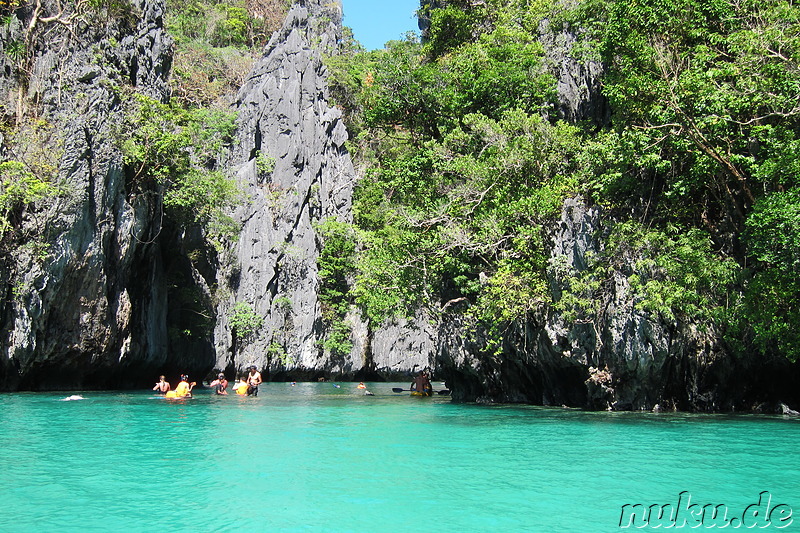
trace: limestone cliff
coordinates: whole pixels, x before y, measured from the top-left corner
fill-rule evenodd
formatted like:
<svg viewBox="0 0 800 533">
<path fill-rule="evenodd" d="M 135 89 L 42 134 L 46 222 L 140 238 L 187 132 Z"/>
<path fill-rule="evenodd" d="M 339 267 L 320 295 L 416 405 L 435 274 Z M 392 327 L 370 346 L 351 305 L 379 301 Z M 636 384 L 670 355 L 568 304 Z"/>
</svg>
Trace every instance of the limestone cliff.
<svg viewBox="0 0 800 533">
<path fill-rule="evenodd" d="M 165 102 L 173 45 L 164 28 L 164 0 L 134 0 L 116 4 L 65 3 L 45 0 L 7 9 L 10 22 L 3 28 L 0 81 L 4 119 L 37 134 L 36 144 L 54 169 L 59 195 L 27 205 L 16 214 L 14 231 L 5 233 L 0 300 L 0 389 L 109 388 L 139 387 L 165 372 L 171 380 L 184 371 L 200 378 L 215 367 L 232 372 L 255 363 L 274 378 L 289 374 L 300 377 L 394 374 L 428 364 L 430 350 L 420 351 L 415 339 L 391 328 L 370 333 L 356 314 L 351 315 L 353 351 L 335 358 L 320 347 L 326 334 L 318 293 L 317 260 L 322 244 L 315 225 L 330 217 L 349 222 L 351 193 L 356 177 L 344 144 L 347 134 L 339 111 L 328 103 L 323 53 L 335 53 L 341 33 L 341 6 L 338 2 L 300 1 L 294 4 L 281 30 L 274 35 L 238 95 L 238 138 L 225 166 L 246 192 L 248 200 L 233 214 L 242 227 L 240 238 L 219 255 L 205 246 L 202 233 L 181 227 L 164 214 L 162 192 L 158 186 L 136 187 L 121 154 L 125 105 L 135 91 Z M 259 322 L 252 335 L 239 332 L 230 323 L 238 311 Z M 205 334 L 187 326 L 195 314 L 217 325 Z M 4 145 L 4 161 L 25 157 L 9 142 Z M 373 341 L 385 358 L 374 359 Z M 396 353 L 396 344 L 417 353 Z M 20 59 L 20 43 L 26 43 L 27 53 Z"/>
<path fill-rule="evenodd" d="M 351 372 L 360 368 L 361 361 L 352 359 L 323 361 L 319 342 L 323 334 L 316 265 L 320 245 L 314 226 L 329 216 L 349 222 L 352 189 L 355 173 L 344 146 L 347 134 L 339 112 L 327 103 L 326 71 L 321 58 L 323 52 L 334 52 L 340 36 L 341 6 L 334 2 L 305 1 L 296 3 L 290 10 L 281 30 L 274 34 L 239 94 L 237 104 L 239 130 L 237 147 L 232 156 L 231 164 L 238 167 L 238 181 L 250 200 L 235 212 L 235 219 L 242 224 L 241 236 L 224 255 L 218 282 L 221 294 L 216 330 L 217 364 L 218 368 L 237 369 L 252 363 L 264 369 L 292 369 L 327 372 Z M 247 339 L 230 324 L 236 308 L 263 320 L 262 326 Z"/>
<path fill-rule="evenodd" d="M 735 358 L 725 349 L 719 332 L 699 330 L 695 324 L 664 320 L 657 315 L 637 309 L 628 279 L 631 273 L 623 269 L 612 272 L 601 295 L 600 314 L 592 320 L 568 322 L 561 313 L 551 311 L 514 325 L 505 338 L 502 357 L 483 352 L 480 342 L 464 342 L 465 336 L 452 317 L 443 331 L 437 358 L 439 371 L 453 388 L 457 398 L 484 401 L 516 402 L 623 410 L 675 409 L 696 411 L 745 410 L 762 409 L 774 412 L 781 400 L 796 402 L 797 366 L 784 359 L 763 360 L 758 357 Z M 557 302 L 564 284 L 558 270 L 564 268 L 577 272 L 587 269 L 589 255 L 602 251 L 602 236 L 615 223 L 608 215 L 577 198 L 566 201 L 558 224 L 552 229 L 550 247 L 551 264 L 561 266 L 550 271 L 552 297 Z"/>
<path fill-rule="evenodd" d="M 188 372 L 200 379 L 213 369 L 224 370 L 231 376 L 253 363 L 270 379 L 399 378 L 423 367 L 433 367 L 435 378 L 444 379 L 456 399 L 624 409 L 674 408 L 696 410 L 772 408 L 778 399 L 797 404 L 798 367 L 785 362 L 732 357 L 723 345 L 721 333 L 701 331 L 694 324 L 669 321 L 636 308 L 624 266 L 608 275 L 598 315 L 589 320 L 567 320 L 564 314 L 550 307 L 507 328 L 500 354 L 487 350 L 485 339 L 462 324 L 458 303 L 434 314 L 421 309 L 414 318 L 369 328 L 354 310 L 348 315 L 353 349 L 334 357 L 322 343 L 330 333 L 320 295 L 318 261 L 324 243 L 318 225 L 329 219 L 350 222 L 352 189 L 359 178 L 344 144 L 348 137 L 340 111 L 330 104 L 322 54 L 335 54 L 341 35 L 341 4 L 322 0 L 298 0 L 264 50 L 237 96 L 238 137 L 223 165 L 236 179 L 248 198 L 233 213 L 241 234 L 218 252 L 206 248 L 198 229 L 182 229 L 164 214 L 159 186 L 134 190 L 119 147 L 124 101 L 135 91 L 166 101 L 172 42 L 163 29 L 164 0 L 134 0 L 124 16 L 101 10 L 59 9 L 55 0 L 15 12 L 0 32 L 0 101 L 4 121 L 25 133 L 16 140 L 3 139 L 2 161 L 23 160 L 54 168 L 60 194 L 13 212 L 14 228 L 0 238 L 0 386 L 2 390 L 141 386 L 162 373 Z M 545 23 L 540 28 L 546 59 L 559 84 L 558 117 L 606 124 L 610 112 L 598 88 L 602 65 L 573 57 L 574 35 L 567 29 L 552 30 Z M 573 197 L 549 230 L 550 292 L 556 302 L 564 289 L 563 271 L 584 272 L 591 254 L 603 252 L 603 237 L 616 224 L 612 215 Z M 190 313 L 204 316 L 212 326 L 205 331 L 186 333 Z M 33 136 L 46 149 L 34 152 L 18 139 Z M 181 295 L 189 292 L 200 309 L 186 310 Z"/>
<path fill-rule="evenodd" d="M 334 2 L 307 0 L 294 3 L 280 31 L 275 33 L 238 95 L 239 139 L 231 163 L 238 168 L 238 180 L 251 200 L 237 211 L 234 217 L 242 223 L 242 233 L 223 258 L 217 286 L 222 287 L 216 331 L 217 367 L 232 370 L 255 364 L 275 378 L 291 376 L 298 378 L 371 376 L 375 377 L 402 374 L 429 363 L 430 350 L 420 350 L 405 332 L 390 328 L 370 333 L 355 312 L 348 317 L 352 332 L 353 348 L 349 354 L 333 355 L 321 345 L 327 333 L 320 299 L 317 262 L 322 244 L 316 226 L 328 218 L 351 222 L 351 195 L 357 177 L 344 144 L 348 136 L 340 111 L 329 103 L 326 71 L 321 54 L 335 54 L 341 37 L 341 4 Z M 237 310 L 263 318 L 263 326 L 244 339 L 230 323 Z"/>
<path fill-rule="evenodd" d="M 118 145 L 124 96 L 136 90 L 159 100 L 167 98 L 166 80 L 171 62 L 171 41 L 163 29 L 164 0 L 134 0 L 122 14 L 84 3 L 40 2 L 12 12 L 3 28 L 0 80 L 4 118 L 21 132 L 15 142 L 4 146 L 4 160 L 23 160 L 30 168 L 35 159 L 54 168 L 54 180 L 60 194 L 18 213 L 18 225 L 5 235 L 0 300 L 0 389 L 123 387 L 152 377 L 157 370 L 197 369 L 211 365 L 196 353 L 169 349 L 168 276 L 178 261 L 164 254 L 164 249 L 179 249 L 180 236 L 175 237 L 163 222 L 161 199 L 156 189 L 132 195 Z"/>
</svg>

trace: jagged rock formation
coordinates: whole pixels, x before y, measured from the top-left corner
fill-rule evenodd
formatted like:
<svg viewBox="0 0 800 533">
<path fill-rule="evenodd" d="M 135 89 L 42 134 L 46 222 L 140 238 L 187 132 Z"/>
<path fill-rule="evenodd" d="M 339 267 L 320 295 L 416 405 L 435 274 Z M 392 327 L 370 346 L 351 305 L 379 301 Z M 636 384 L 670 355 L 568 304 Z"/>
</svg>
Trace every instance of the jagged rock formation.
<svg viewBox="0 0 800 533">
<path fill-rule="evenodd" d="M 409 354 L 396 355 L 392 347 L 397 343 L 409 350 L 418 350 L 414 340 L 368 331 L 357 315 L 351 315 L 354 349 L 348 356 L 333 358 L 319 347 L 326 331 L 321 318 L 316 262 L 321 244 L 313 225 L 328 217 L 350 221 L 350 198 L 355 175 L 344 145 L 347 135 L 338 110 L 328 105 L 322 52 L 335 52 L 341 31 L 341 5 L 335 2 L 301 1 L 294 5 L 281 31 L 274 36 L 239 95 L 239 140 L 228 164 L 238 167 L 238 181 L 249 193 L 249 202 L 235 214 L 243 226 L 240 240 L 216 261 L 197 231 L 182 230 L 164 216 L 159 189 L 134 193 L 117 143 L 125 100 L 133 90 L 163 101 L 169 97 L 166 83 L 171 61 L 171 41 L 163 29 L 164 0 L 132 0 L 130 13 L 123 17 L 58 9 L 59 3 L 44 1 L 41 12 L 23 9 L 5 30 L 0 78 L 6 121 L 35 115 L 51 126 L 60 180 L 68 193 L 24 213 L 20 233 L 32 234 L 41 220 L 46 222 L 39 239 L 47 250 L 20 248 L 15 257 L 4 256 L 0 262 L 3 286 L 0 296 L 0 389 L 113 388 L 144 385 L 162 371 L 172 378 L 182 371 L 201 377 L 215 366 L 230 370 L 252 363 L 279 373 L 289 371 L 296 377 L 375 375 L 375 371 L 402 372 L 428 363 L 427 351 L 416 363 Z M 186 292 L 213 316 L 212 299 L 217 300 L 215 337 L 186 333 L 187 312 L 179 305 Z M 29 79 L 20 76 L 8 44 L 26 40 L 32 17 L 60 16 L 63 23 L 38 24 L 39 35 L 30 39 Z M 228 322 L 237 301 L 264 320 L 256 338 L 238 338 Z M 373 342 L 387 353 L 385 361 L 373 359 Z"/>
<path fill-rule="evenodd" d="M 419 346 L 410 330 L 387 328 L 371 333 L 355 312 L 347 317 L 352 330 L 353 349 L 349 354 L 336 356 L 323 349 L 322 342 L 326 334 L 319 294 L 317 263 L 322 244 L 314 226 L 331 217 L 344 222 L 351 222 L 351 193 L 357 177 L 344 144 L 348 137 L 340 111 L 329 104 L 323 53 L 336 53 L 341 34 L 341 4 L 314 0 L 304 0 L 293 5 L 280 31 L 275 33 L 238 96 L 239 140 L 231 161 L 239 166 L 238 179 L 251 201 L 236 212 L 235 218 L 244 224 L 239 241 L 232 246 L 220 273 L 218 285 L 227 296 L 220 301 L 216 331 L 217 367 L 234 371 L 253 363 L 267 371 L 271 378 L 315 379 L 319 377 L 392 377 L 429 364 L 430 350 Z M 265 320 L 257 335 L 242 340 L 231 323 L 237 304 Z"/>
<path fill-rule="evenodd" d="M 211 365 L 196 353 L 168 349 L 168 276 L 177 260 L 174 256 L 164 259 L 163 250 L 180 248 L 162 223 L 161 199 L 157 191 L 131 196 L 122 159 L 115 138 L 119 138 L 123 95 L 133 89 L 158 99 L 167 98 L 166 79 L 171 63 L 171 41 L 163 29 L 164 0 L 134 0 L 128 17 L 113 17 L 103 10 L 78 13 L 71 6 L 61 12 L 58 2 L 43 2 L 43 11 L 22 10 L 4 30 L 0 95 L 14 95 L 1 103 L 6 121 L 36 119 L 36 124 L 50 133 L 42 153 L 53 159 L 62 191 L 58 198 L 39 207 L 39 212 L 25 212 L 19 231 L 23 234 L 39 234 L 40 247 L 23 247 L 2 258 L 2 293 L 0 297 L 0 389 L 29 389 L 101 387 L 118 388 L 153 379 L 155 370 L 199 369 Z M 8 52 L 9 46 L 22 41 L 29 42 L 25 59 Z M 31 17 L 49 18 L 60 14 L 63 23 L 41 21 L 31 30 Z M 4 153 L 6 159 L 16 159 L 22 154 Z"/>
<path fill-rule="evenodd" d="M 580 57 L 576 54 L 577 34 L 569 28 L 552 28 L 549 21 L 545 20 L 540 25 L 540 39 L 544 46 L 547 65 L 557 79 L 558 117 L 571 122 L 589 120 L 599 126 L 609 124 L 611 113 L 606 98 L 601 94 L 600 79 L 603 73 L 602 63 L 590 57 Z"/>
<path fill-rule="evenodd" d="M 289 12 L 282 29 L 273 36 L 238 96 L 239 139 L 231 163 L 239 164 L 238 181 L 249 197 L 249 202 L 236 211 L 235 218 L 243 224 L 239 241 L 232 245 L 219 276 L 219 286 L 227 297 L 220 300 L 216 330 L 217 364 L 219 368 L 236 369 L 253 363 L 264 369 L 289 369 L 310 375 L 318 372 L 351 373 L 361 368 L 363 362 L 357 359 L 324 360 L 320 342 L 323 333 L 316 264 L 321 245 L 314 226 L 329 216 L 349 222 L 354 171 L 344 146 L 347 136 L 340 112 L 327 103 L 326 70 L 321 58 L 323 52 L 335 52 L 341 31 L 341 9 L 339 4 L 309 0 L 296 3 Z M 254 338 L 243 339 L 229 323 L 237 303 L 265 320 Z"/>
<path fill-rule="evenodd" d="M 133 194 L 115 137 L 119 137 L 124 96 L 134 89 L 161 100 L 167 99 L 166 80 L 170 65 L 170 40 L 163 30 L 164 0 L 133 0 L 135 16 L 88 24 L 75 17 L 72 26 L 54 23 L 35 39 L 24 35 L 34 13 L 26 10 L 0 34 L 0 104 L 7 123 L 36 115 L 66 191 L 56 199 L 19 214 L 19 233 L 38 234 L 40 246 L 26 246 L 0 258 L 0 381 L 1 390 L 141 386 L 162 373 L 190 372 L 200 378 L 213 367 L 232 374 L 253 363 L 271 378 L 399 378 L 423 367 L 433 367 L 436 379 L 445 379 L 456 399 L 624 409 L 773 410 L 783 401 L 797 406 L 798 366 L 782 360 L 733 359 L 716 333 L 699 331 L 693 324 L 666 322 L 635 308 L 626 272 L 613 272 L 603 295 L 602 312 L 594 321 L 567 322 L 560 313 L 549 309 L 509 327 L 500 355 L 487 352 L 485 338 L 467 331 L 455 306 L 434 317 L 421 310 L 414 319 L 387 323 L 371 331 L 354 310 L 348 317 L 354 347 L 349 354 L 334 357 L 321 346 L 328 333 L 320 297 L 317 261 L 322 245 L 316 225 L 329 218 L 351 222 L 351 194 L 357 177 L 344 144 L 348 136 L 339 111 L 328 103 L 323 53 L 335 53 L 341 30 L 341 4 L 317 0 L 301 0 L 292 7 L 280 32 L 276 32 L 238 95 L 238 140 L 227 162 L 249 199 L 233 215 L 242 225 L 240 239 L 217 256 L 204 248 L 200 233 L 180 229 L 162 215 L 162 197 L 156 187 Z M 548 62 L 559 81 L 559 117 L 605 124 L 609 111 L 597 88 L 600 65 L 571 58 L 575 37 L 567 31 L 550 31 L 546 24 L 540 28 Z M 550 234 L 550 262 L 578 273 L 588 268 L 587 254 L 602 252 L 603 236 L 614 223 L 609 215 L 577 198 L 568 200 Z M 213 333 L 186 336 L 178 292 L 192 291 L 216 322 Z M 27 38 L 31 44 L 23 78 L 9 46 Z M 562 283 L 556 267 L 549 277 L 553 300 L 559 299 Z M 250 333 L 236 328 L 242 316 L 261 322 Z M 44 3 L 43 17 L 56 16 L 55 1 Z M 3 153 L 5 161 L 20 154 Z"/>
</svg>

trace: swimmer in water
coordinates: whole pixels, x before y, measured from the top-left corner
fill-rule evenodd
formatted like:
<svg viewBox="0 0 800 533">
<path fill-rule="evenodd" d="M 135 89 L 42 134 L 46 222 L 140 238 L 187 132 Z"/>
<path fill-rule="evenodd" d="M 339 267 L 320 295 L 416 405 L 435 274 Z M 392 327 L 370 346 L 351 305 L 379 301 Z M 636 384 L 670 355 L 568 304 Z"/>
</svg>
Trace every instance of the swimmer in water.
<svg viewBox="0 0 800 533">
<path fill-rule="evenodd" d="M 162 392 L 160 393 L 164 394 L 172 389 L 169 383 L 165 381 L 165 376 L 161 375 L 158 382 L 155 385 L 152 390 Z"/>
<path fill-rule="evenodd" d="M 70 396 L 61 400 L 62 401 L 69 401 L 80 400 L 84 400 L 85 398 L 79 395 L 73 395 L 71 396 Z"/>
</svg>

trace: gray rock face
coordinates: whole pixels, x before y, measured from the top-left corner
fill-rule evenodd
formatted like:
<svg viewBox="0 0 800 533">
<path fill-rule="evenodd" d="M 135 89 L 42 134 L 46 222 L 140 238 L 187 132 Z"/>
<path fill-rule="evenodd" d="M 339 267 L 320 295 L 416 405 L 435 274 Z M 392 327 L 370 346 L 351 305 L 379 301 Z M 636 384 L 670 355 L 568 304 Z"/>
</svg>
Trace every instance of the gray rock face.
<svg viewBox="0 0 800 533">
<path fill-rule="evenodd" d="M 592 320 L 568 322 L 556 310 L 514 326 L 504 340 L 502 357 L 484 354 L 480 340 L 464 341 L 470 338 L 455 322 L 440 332 L 440 344 L 436 360 L 439 372 L 459 399 L 477 401 L 525 402 L 547 405 L 564 405 L 599 409 L 650 410 L 654 408 L 702 411 L 749 410 L 763 402 L 776 406 L 780 398 L 796 400 L 797 367 L 784 360 L 766 361 L 757 357 L 735 358 L 723 348 L 719 332 L 699 330 L 695 324 L 665 322 L 658 317 L 636 309 L 626 272 L 613 272 L 601 305 L 602 312 Z M 579 272 L 587 268 L 587 254 L 601 251 L 601 235 L 612 222 L 597 208 L 586 207 L 579 197 L 565 201 L 560 221 L 551 233 L 551 263 Z M 550 279 L 554 300 L 559 300 L 562 283 L 555 268 Z"/>
<path fill-rule="evenodd" d="M 348 136 L 339 111 L 327 104 L 326 69 L 321 59 L 321 52 L 334 52 L 341 33 L 340 4 L 310 0 L 293 5 L 280 31 L 275 33 L 238 95 L 239 140 L 231 161 L 238 166 L 238 181 L 250 198 L 233 216 L 243 225 L 239 240 L 227 250 L 218 280 L 226 297 L 220 300 L 216 332 L 217 368 L 238 369 L 251 364 L 276 372 L 291 370 L 300 374 L 331 373 L 352 374 L 359 371 L 365 363 L 359 354 L 341 358 L 324 357 L 320 342 L 324 333 L 318 292 L 317 261 L 321 247 L 314 225 L 330 217 L 346 222 L 351 221 L 351 193 L 356 174 L 344 146 Z M 230 323 L 238 304 L 264 320 L 254 337 L 242 340 Z M 354 325 L 358 330 L 358 319 L 353 317 Z"/>
<path fill-rule="evenodd" d="M 540 24 L 540 39 L 545 49 L 545 59 L 557 81 L 558 107 L 558 117 L 571 122 L 588 120 L 599 126 L 609 124 L 611 115 L 609 105 L 601 91 L 600 80 L 604 70 L 602 63 L 595 57 L 580 57 L 577 52 L 578 35 L 576 31 L 569 28 L 555 28 L 546 20 Z"/>
<path fill-rule="evenodd" d="M 225 297 L 220 299 L 215 337 L 217 368 L 235 372 L 254 363 L 272 378 L 312 379 L 335 376 L 341 378 L 399 378 L 431 364 L 434 331 L 424 320 L 395 324 L 371 332 L 355 311 L 347 316 L 353 348 L 349 354 L 334 356 L 321 346 L 327 332 L 322 316 L 317 265 L 322 243 L 314 226 L 331 217 L 343 222 L 352 221 L 351 196 L 357 176 L 344 144 L 348 136 L 339 110 L 328 105 L 327 73 L 320 53 L 336 53 L 341 33 L 341 13 L 339 3 L 310 0 L 293 5 L 281 30 L 275 33 L 238 95 L 239 139 L 231 163 L 238 166 L 238 180 L 251 200 L 234 214 L 242 224 L 241 236 L 224 255 L 218 283 Z M 264 320 L 256 334 L 242 340 L 232 322 L 237 306 Z"/>
<path fill-rule="evenodd" d="M 189 251 L 201 247 L 202 235 L 181 230 L 164 217 L 160 190 L 132 193 L 117 141 L 122 134 L 123 102 L 132 89 L 165 101 L 172 43 L 163 30 L 164 0 L 134 0 L 135 12 L 122 20 L 102 20 L 103 24 L 49 24 L 46 37 L 31 40 L 30 78 L 22 83 L 11 53 L 0 54 L 0 87 L 8 98 L 0 102 L 8 121 L 36 114 L 56 133 L 48 140 L 65 194 L 23 211 L 19 233 L 36 233 L 44 220 L 40 239 L 48 253 L 34 247 L 0 258 L 0 389 L 109 388 L 140 386 L 164 372 L 171 379 L 182 371 L 199 377 L 214 366 L 230 370 L 249 364 L 302 377 L 390 374 L 426 365 L 429 354 L 413 356 L 421 345 L 409 333 L 370 333 L 355 312 L 349 316 L 354 347 L 347 356 L 333 357 L 320 347 L 326 331 L 321 315 L 316 262 L 322 244 L 313 226 L 329 217 L 349 222 L 354 171 L 344 146 L 347 134 L 339 111 L 327 104 L 326 72 L 320 53 L 335 53 L 341 30 L 341 7 L 337 2 L 303 1 L 295 3 L 281 31 L 276 33 L 239 94 L 239 141 L 229 160 L 250 200 L 234 214 L 242 226 L 241 238 L 221 255 L 220 266 L 189 259 Z M 205 302 L 217 301 L 215 339 L 185 336 L 185 318 L 174 297 L 188 290 Z M 230 324 L 237 303 L 264 322 L 254 337 L 237 336 Z M 15 20 L 5 31 L 3 43 L 22 40 L 29 20 Z M 41 17 L 57 15 L 56 1 L 45 2 Z M 374 359 L 373 343 L 386 352 L 385 359 Z M 395 356 L 395 344 L 408 353 Z"/>
<path fill-rule="evenodd" d="M 142 379 L 156 379 L 149 373 L 171 367 L 167 331 L 167 290 L 161 246 L 161 202 L 159 194 L 129 195 L 120 152 L 114 139 L 120 135 L 121 95 L 132 87 L 155 98 L 166 99 L 171 41 L 162 28 L 163 0 L 136 0 L 134 14 L 123 20 L 107 20 L 101 25 L 77 18 L 69 25 L 52 22 L 37 25 L 47 37 L 30 36 L 30 76 L 24 85 L 9 54 L 4 50 L 0 95 L 14 95 L 1 103 L 6 117 L 38 117 L 40 127 L 51 133 L 44 154 L 54 160 L 62 193 L 54 200 L 26 211 L 18 232 L 41 235 L 42 254 L 34 247 L 23 247 L 15 257 L 2 257 L 3 289 L 0 299 L 0 389 L 33 388 L 125 387 Z M 3 42 L 25 39 L 23 25 L 30 21 L 13 19 Z M 56 2 L 44 2 L 42 17 L 56 15 Z M 18 159 L 21 154 L 5 153 L 6 159 Z"/>
<path fill-rule="evenodd" d="M 385 378 L 395 380 L 402 380 L 423 369 L 432 369 L 434 365 L 434 358 L 438 345 L 439 326 L 420 310 L 420 314 L 412 319 L 393 321 L 388 322 L 372 334 L 371 353 L 371 359 L 374 371 Z"/>
</svg>

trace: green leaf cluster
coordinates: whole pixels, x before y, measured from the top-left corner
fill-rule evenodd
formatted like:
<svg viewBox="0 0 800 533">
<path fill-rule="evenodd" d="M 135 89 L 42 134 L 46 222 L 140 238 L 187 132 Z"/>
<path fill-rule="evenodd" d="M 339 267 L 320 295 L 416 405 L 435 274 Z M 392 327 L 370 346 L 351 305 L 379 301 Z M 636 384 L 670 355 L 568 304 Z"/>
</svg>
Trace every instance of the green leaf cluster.
<svg viewBox="0 0 800 533">
<path fill-rule="evenodd" d="M 356 248 L 356 241 L 353 229 L 350 225 L 331 217 L 325 219 L 316 226 L 317 233 L 322 242 L 322 248 L 317 260 L 318 274 L 320 282 L 319 296 L 322 307 L 322 318 L 326 325 L 326 335 L 322 343 L 323 348 L 336 357 L 349 354 L 352 349 L 351 330 L 346 318 L 350 309 L 352 298 L 349 291 L 350 281 L 354 273 L 354 264 Z"/>
<path fill-rule="evenodd" d="M 551 260 L 550 271 L 563 288 L 554 306 L 562 312 L 566 320 L 578 322 L 597 322 L 621 284 L 617 276 L 624 276 L 633 295 L 635 309 L 660 316 L 666 322 L 684 321 L 706 326 L 726 324 L 734 314 L 738 300 L 733 288 L 741 273 L 739 265 L 733 260 L 714 251 L 709 235 L 699 229 L 671 227 L 663 229 L 649 228 L 635 221 L 629 221 L 616 226 L 608 239 L 607 248 L 598 254 L 590 253 L 586 256 L 587 267 L 580 271 L 566 265 L 564 257 Z"/>
<path fill-rule="evenodd" d="M 130 192 L 134 193 L 155 185 L 164 192 L 164 204 L 176 221 L 185 225 L 200 224 L 214 243 L 223 238 L 234 238 L 234 228 L 225 210 L 241 199 L 241 193 L 232 180 L 215 168 L 217 159 L 230 141 L 235 127 L 235 115 L 207 109 L 186 109 L 173 103 L 165 104 L 136 93 L 130 102 L 131 107 L 122 126 L 130 133 L 122 138 L 120 147 L 128 170 Z"/>
<path fill-rule="evenodd" d="M 783 355 L 796 360 L 799 354 L 800 258 L 800 7 L 787 0 L 640 0 L 586 0 L 575 3 L 540 1 L 453 1 L 423 4 L 421 14 L 430 24 L 421 43 L 412 38 L 388 43 L 384 50 L 366 53 L 355 47 L 330 62 L 334 92 L 354 136 L 349 146 L 367 172 L 355 190 L 356 268 L 348 290 L 373 325 L 423 306 L 435 311 L 456 312 L 482 326 L 492 349 L 507 323 L 552 305 L 569 321 L 597 323 L 621 284 L 628 287 L 640 312 L 660 316 L 665 323 L 688 323 L 722 332 L 733 349 Z M 570 30 L 578 39 L 570 53 L 578 61 L 603 60 L 602 92 L 612 111 L 609 124 L 565 124 L 554 118 L 556 84 L 540 42 L 542 28 Z M 577 194 L 605 208 L 618 227 L 601 235 L 597 254 L 588 254 L 579 272 L 566 264 L 566 257 L 546 260 L 543 229 L 556 217 L 566 196 Z M 551 302 L 548 278 L 564 289 Z"/>
<path fill-rule="evenodd" d="M 610 239 L 609 258 L 614 258 L 616 270 L 626 271 L 623 260 L 631 271 L 628 280 L 636 298 L 635 305 L 639 309 L 657 313 L 667 320 L 673 321 L 678 318 L 701 323 L 725 319 L 726 304 L 730 301 L 728 291 L 740 270 L 736 262 L 713 253 L 711 240 L 708 234 L 696 228 L 687 229 L 674 227 L 666 230 L 648 229 L 634 222 L 627 222 L 616 227 Z"/>
<path fill-rule="evenodd" d="M 373 325 L 379 324 L 389 317 L 409 315 L 420 305 L 436 312 L 456 308 L 499 338 L 500 327 L 538 308 L 547 301 L 543 227 L 557 213 L 564 198 L 576 192 L 575 165 L 581 145 L 579 128 L 546 118 L 555 103 L 555 80 L 546 67 L 543 49 L 535 33 L 546 3 L 537 4 L 539 15 L 528 2 L 515 2 L 510 6 L 495 2 L 476 11 L 465 4 L 431 12 L 431 39 L 423 45 L 412 38 L 388 43 L 385 50 L 335 59 L 332 72 L 343 101 L 352 104 L 349 124 L 356 123 L 355 151 L 372 166 L 356 189 L 354 210 L 358 241 L 355 278 L 348 290 Z"/>
<path fill-rule="evenodd" d="M 574 164 L 581 147 L 579 128 L 544 118 L 555 100 L 554 79 L 545 67 L 542 48 L 535 36 L 519 24 L 520 18 L 506 16 L 505 21 L 483 26 L 442 54 L 432 54 L 430 43 L 424 45 L 412 39 L 390 42 L 384 51 L 357 54 L 345 69 L 337 59 L 339 87 L 353 91 L 345 100 L 355 103 L 359 130 L 370 144 L 355 142 L 357 151 L 375 164 L 357 187 L 354 210 L 359 242 L 355 280 L 351 288 L 355 301 L 374 325 L 391 316 L 405 316 L 421 305 L 438 312 L 456 305 L 469 310 L 466 316 L 490 329 L 526 315 L 546 301 L 543 226 L 557 213 L 564 198 L 577 190 Z"/>
<path fill-rule="evenodd" d="M 57 190 L 50 182 L 34 175 L 27 166 L 18 161 L 5 161 L 0 164 L 0 242 L 12 226 L 12 213 L 36 202 L 56 194 Z"/>
<path fill-rule="evenodd" d="M 274 30 L 279 28 L 288 8 L 284 0 L 190 0 L 186 1 L 168 0 L 165 21 L 167 29 L 176 42 L 171 81 L 173 97 L 190 106 L 227 108 L 246 77 L 261 49 Z"/>
<path fill-rule="evenodd" d="M 582 17 L 593 22 L 601 54 L 609 68 L 603 85 L 615 113 L 616 136 L 604 139 L 617 144 L 606 148 L 615 152 L 613 172 L 625 183 L 609 182 L 609 173 L 602 173 L 601 194 L 617 192 L 616 201 L 623 201 L 647 186 L 660 201 L 656 205 L 664 219 L 678 217 L 694 226 L 729 219 L 727 230 L 741 232 L 747 215 L 760 192 L 798 185 L 796 151 L 800 121 L 798 61 L 800 57 L 800 13 L 791 3 L 779 0 L 734 2 L 723 0 L 698 0 L 626 2 L 621 0 L 590 0 L 583 5 Z M 702 209 L 681 209 L 681 205 L 698 206 Z M 629 179 L 638 169 L 639 180 Z"/>
<path fill-rule="evenodd" d="M 63 141 L 60 134 L 52 124 L 42 119 L 28 119 L 14 127 L 3 128 L 3 149 L 6 159 L 0 163 L 0 241 L 12 234 L 11 230 L 21 228 L 22 214 L 40 211 L 46 200 L 57 197 L 64 192 L 63 187 L 57 183 L 58 166 L 62 151 Z M 16 235 L 23 240 L 27 238 L 41 236 L 48 220 L 38 220 L 38 228 L 34 231 L 35 235 Z M 44 246 L 44 243 L 31 243 L 31 245 Z M 10 240 L 6 245 L 13 246 Z M 6 252 L 5 245 L 1 250 Z"/>
<path fill-rule="evenodd" d="M 168 0 L 166 24 L 168 30 L 179 42 L 200 41 L 205 42 L 214 47 L 221 48 L 231 46 L 242 48 L 248 48 L 263 44 L 273 29 L 272 17 L 254 17 L 248 10 L 246 0 Z M 267 2 L 259 2 L 279 14 L 283 14 L 285 7 L 284 2 L 277 1 Z"/>
<path fill-rule="evenodd" d="M 595 200 L 613 208 L 627 208 L 646 202 L 645 219 L 665 229 L 671 224 L 706 231 L 724 255 L 735 260 L 742 269 L 725 323 L 731 343 L 739 349 L 782 354 L 796 360 L 800 344 L 794 332 L 800 295 L 796 266 L 800 243 L 796 239 L 800 154 L 800 9 L 790 1 L 778 0 L 731 2 L 724 0 L 680 0 L 675 2 L 606 0 L 587 0 L 572 15 L 588 26 L 608 69 L 603 88 L 614 110 L 614 127 L 589 140 L 583 166 L 587 193 Z M 678 296 L 671 297 L 654 280 L 642 281 L 643 303 L 663 311 L 684 304 Z"/>
<path fill-rule="evenodd" d="M 755 341 L 763 351 L 773 350 L 784 354 L 795 362 L 800 356 L 800 332 L 796 326 L 800 321 L 800 189 L 772 193 L 759 200 L 747 221 L 745 235 L 752 258 L 755 262 L 750 268 L 752 275 L 747 284 L 741 319 L 753 328 Z"/>
<path fill-rule="evenodd" d="M 254 336 L 262 328 L 264 318 L 256 313 L 253 309 L 251 305 L 246 302 L 237 302 L 232 309 L 228 318 L 230 326 L 240 340 L 246 341 Z"/>
</svg>

